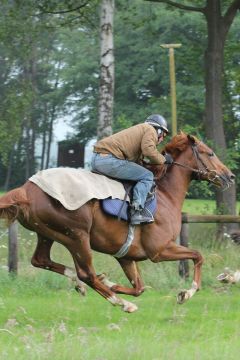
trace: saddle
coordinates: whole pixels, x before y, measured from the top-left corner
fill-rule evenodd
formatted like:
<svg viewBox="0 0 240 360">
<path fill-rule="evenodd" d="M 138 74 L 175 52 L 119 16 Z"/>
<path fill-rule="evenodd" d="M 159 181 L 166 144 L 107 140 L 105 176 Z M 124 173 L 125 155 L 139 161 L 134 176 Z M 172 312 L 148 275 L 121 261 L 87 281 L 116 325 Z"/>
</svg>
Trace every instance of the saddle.
<svg viewBox="0 0 240 360">
<path fill-rule="evenodd" d="M 108 214 L 118 218 L 120 220 L 130 221 L 130 205 L 132 201 L 133 188 L 137 182 L 131 181 L 123 181 L 118 179 L 114 179 L 120 182 L 124 186 L 125 192 L 125 196 L 124 200 L 116 199 L 106 199 L 100 200 L 101 207 L 104 212 Z M 154 216 L 157 206 L 156 198 L 155 193 L 155 184 L 152 190 L 148 195 L 143 211 L 143 215 L 149 216 L 149 212 Z M 126 199 L 129 198 L 130 202 Z"/>
</svg>

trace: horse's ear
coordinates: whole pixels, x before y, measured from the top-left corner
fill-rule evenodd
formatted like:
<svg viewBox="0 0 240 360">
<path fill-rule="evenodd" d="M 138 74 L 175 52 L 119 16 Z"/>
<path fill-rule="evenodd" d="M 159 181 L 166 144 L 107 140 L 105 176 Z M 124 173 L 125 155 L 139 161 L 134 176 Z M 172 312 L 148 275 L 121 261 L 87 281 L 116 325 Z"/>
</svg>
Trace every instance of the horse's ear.
<svg viewBox="0 0 240 360">
<path fill-rule="evenodd" d="M 188 139 L 192 144 L 193 146 L 196 142 L 196 137 L 192 135 L 188 135 L 190 134 L 187 135 Z"/>
</svg>

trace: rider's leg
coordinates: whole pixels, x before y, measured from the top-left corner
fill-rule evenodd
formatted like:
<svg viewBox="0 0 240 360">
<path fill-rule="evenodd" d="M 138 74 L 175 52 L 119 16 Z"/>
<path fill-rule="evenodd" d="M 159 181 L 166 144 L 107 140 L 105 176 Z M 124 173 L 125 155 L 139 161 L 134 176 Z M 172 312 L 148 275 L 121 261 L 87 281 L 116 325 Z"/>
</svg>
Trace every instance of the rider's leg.
<svg viewBox="0 0 240 360">
<path fill-rule="evenodd" d="M 148 192 L 150 191 L 153 184 L 153 173 L 141 166 L 131 161 L 123 160 L 117 158 L 112 155 L 103 156 L 99 154 L 94 154 L 92 164 L 93 169 L 117 179 L 128 180 L 136 181 L 138 183 L 134 186 L 133 195 L 133 202 L 135 209 L 144 208 Z"/>
</svg>

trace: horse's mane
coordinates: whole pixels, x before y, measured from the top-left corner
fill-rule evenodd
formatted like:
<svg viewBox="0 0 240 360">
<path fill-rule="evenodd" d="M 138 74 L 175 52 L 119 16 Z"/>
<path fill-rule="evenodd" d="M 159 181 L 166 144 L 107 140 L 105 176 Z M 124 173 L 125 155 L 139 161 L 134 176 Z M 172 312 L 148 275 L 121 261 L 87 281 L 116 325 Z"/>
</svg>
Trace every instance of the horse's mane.
<svg viewBox="0 0 240 360">
<path fill-rule="evenodd" d="M 181 131 L 180 130 L 179 134 L 175 135 L 168 144 L 166 144 L 162 151 L 162 154 L 168 153 L 172 155 L 174 159 L 179 153 L 183 151 L 189 146 L 190 140 L 188 136 L 188 135 Z M 162 179 L 166 173 L 169 167 L 165 166 L 154 165 L 150 165 L 146 167 L 154 173 L 155 178 Z M 196 137 L 191 135 L 192 140 L 191 141 L 199 142 L 199 141 Z"/>
<path fill-rule="evenodd" d="M 169 143 L 167 144 L 166 145 L 163 150 L 162 153 L 168 153 L 172 155 L 174 157 L 181 152 L 184 151 L 189 144 L 190 142 L 188 135 L 181 131 L 180 132 L 180 133 L 173 137 Z M 195 142 L 199 142 L 199 140 L 195 137 L 191 135 L 191 138 L 195 140 Z"/>
</svg>

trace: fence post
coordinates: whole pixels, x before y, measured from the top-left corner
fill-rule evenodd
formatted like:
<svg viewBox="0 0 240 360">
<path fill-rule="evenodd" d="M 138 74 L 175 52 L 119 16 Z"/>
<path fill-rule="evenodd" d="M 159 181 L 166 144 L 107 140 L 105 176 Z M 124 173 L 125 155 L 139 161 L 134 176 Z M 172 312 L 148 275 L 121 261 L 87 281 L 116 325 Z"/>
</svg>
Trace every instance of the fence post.
<svg viewBox="0 0 240 360">
<path fill-rule="evenodd" d="M 188 247 L 188 224 L 183 222 L 182 221 L 182 225 L 180 235 L 180 245 L 183 246 Z M 182 278 L 186 278 L 185 279 L 189 277 L 189 265 L 188 260 L 180 260 L 179 265 L 179 274 Z M 181 214 L 184 216 L 185 213 Z"/>
<path fill-rule="evenodd" d="M 8 251 L 8 268 L 10 273 L 14 273 L 17 274 L 18 268 L 18 241 L 17 237 L 18 233 L 18 225 L 17 221 L 15 221 L 9 226 L 8 239 L 9 248 Z"/>
</svg>

